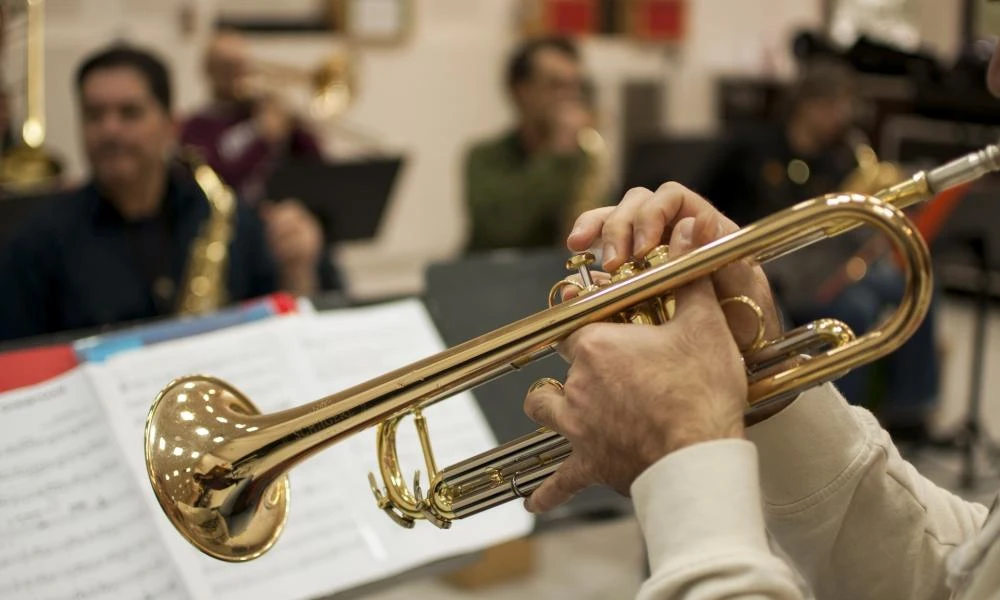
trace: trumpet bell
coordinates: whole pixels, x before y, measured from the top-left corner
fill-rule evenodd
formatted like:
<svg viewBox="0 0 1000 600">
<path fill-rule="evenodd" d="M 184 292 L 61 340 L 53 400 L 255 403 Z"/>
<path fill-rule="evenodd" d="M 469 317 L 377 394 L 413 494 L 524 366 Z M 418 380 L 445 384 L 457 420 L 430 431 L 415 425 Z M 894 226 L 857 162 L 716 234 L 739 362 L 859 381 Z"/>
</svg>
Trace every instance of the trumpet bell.
<svg viewBox="0 0 1000 600">
<path fill-rule="evenodd" d="M 246 561 L 261 556 L 276 542 L 283 529 L 289 506 L 289 482 L 286 474 L 267 487 L 248 468 L 253 459 L 236 462 L 219 452 L 231 449 L 233 440 L 258 430 L 253 417 L 261 413 L 242 393 L 219 379 L 201 376 L 189 376 L 171 382 L 159 395 L 147 419 L 145 429 L 145 454 L 148 476 L 158 502 L 172 523 L 200 550 L 213 557 L 230 562 Z"/>
</svg>

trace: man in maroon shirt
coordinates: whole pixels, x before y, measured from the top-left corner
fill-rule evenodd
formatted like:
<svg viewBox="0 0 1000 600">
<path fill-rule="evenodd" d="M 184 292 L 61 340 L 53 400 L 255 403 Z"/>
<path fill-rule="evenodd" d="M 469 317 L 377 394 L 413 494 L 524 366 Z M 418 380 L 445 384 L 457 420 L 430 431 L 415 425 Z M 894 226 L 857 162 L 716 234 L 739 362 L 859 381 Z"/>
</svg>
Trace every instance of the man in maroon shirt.
<svg viewBox="0 0 1000 600">
<path fill-rule="evenodd" d="M 209 105 L 189 118 L 183 126 L 182 143 L 196 147 L 203 157 L 246 202 L 255 203 L 263 199 L 263 187 L 274 168 L 283 160 L 290 158 L 321 158 L 318 141 L 298 123 L 277 98 L 264 94 L 251 94 L 247 87 L 250 56 L 245 38 L 236 32 L 220 31 L 210 41 L 206 52 L 205 69 L 212 97 Z"/>
<path fill-rule="evenodd" d="M 188 118 L 181 128 L 181 144 L 198 150 L 201 157 L 236 191 L 242 202 L 258 208 L 267 228 L 268 240 L 284 279 L 311 290 L 341 288 L 339 277 L 325 252 L 322 230 L 316 217 L 300 203 L 291 199 L 271 204 L 265 196 L 265 186 L 273 170 L 285 159 L 320 159 L 321 151 L 317 140 L 300 126 L 276 98 L 266 96 L 246 97 L 244 85 L 250 64 L 250 56 L 245 38 L 237 32 L 219 31 L 210 42 L 206 51 L 205 68 L 213 99 L 207 107 Z M 318 273 L 302 271 L 301 266 L 318 253 L 320 257 Z"/>
</svg>

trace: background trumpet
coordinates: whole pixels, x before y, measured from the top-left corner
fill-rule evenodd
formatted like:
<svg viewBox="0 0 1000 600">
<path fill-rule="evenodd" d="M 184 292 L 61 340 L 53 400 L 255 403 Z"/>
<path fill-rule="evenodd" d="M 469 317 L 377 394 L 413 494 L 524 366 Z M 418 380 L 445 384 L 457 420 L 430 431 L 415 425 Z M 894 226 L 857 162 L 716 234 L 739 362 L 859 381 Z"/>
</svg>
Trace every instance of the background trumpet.
<svg viewBox="0 0 1000 600">
<path fill-rule="evenodd" d="M 289 89 L 304 90 L 308 97 L 308 115 L 317 120 L 324 121 L 340 116 L 351 106 L 355 90 L 355 76 L 350 56 L 344 53 L 336 53 L 328 56 L 313 67 L 308 69 L 281 63 L 258 60 L 250 64 L 238 83 L 239 93 L 245 100 L 252 100 L 271 95 L 286 95 Z"/>
<path fill-rule="evenodd" d="M 664 303 L 670 292 L 738 260 L 751 259 L 764 262 L 861 225 L 870 225 L 883 232 L 903 259 L 907 275 L 904 298 L 895 312 L 877 329 L 857 337 L 836 321 L 820 320 L 771 340 L 760 339 L 744 354 L 750 378 L 748 410 L 792 395 L 894 351 L 914 332 L 927 311 L 931 296 L 931 267 L 927 246 L 901 210 L 941 190 L 1000 169 L 1000 147 L 991 146 L 930 171 L 921 173 L 874 196 L 835 194 L 813 199 L 773 215 L 677 259 L 667 260 L 663 247 L 617 271 L 608 285 L 596 285 L 588 270 L 589 256 L 574 257 L 567 266 L 579 271 L 583 289 L 580 296 L 441 353 L 336 394 L 277 414 L 260 415 L 249 399 L 223 381 L 196 375 L 171 382 L 158 396 L 149 413 L 145 433 L 145 457 L 150 482 L 165 514 L 189 541 L 209 555 L 232 562 L 255 558 L 269 549 L 280 534 L 288 508 L 288 470 L 328 446 L 369 427 L 378 427 L 378 460 L 386 488 L 384 493 L 370 477 L 379 506 L 404 527 L 421 518 L 441 526 L 531 492 L 572 452 L 563 437 L 541 430 L 438 472 L 420 409 L 550 354 L 558 342 L 586 324 L 608 320 L 657 324 L 667 318 Z M 425 494 L 418 474 L 411 490 L 401 472 L 395 446 L 395 431 L 400 419 L 411 411 L 415 414 L 430 480 Z"/>
</svg>

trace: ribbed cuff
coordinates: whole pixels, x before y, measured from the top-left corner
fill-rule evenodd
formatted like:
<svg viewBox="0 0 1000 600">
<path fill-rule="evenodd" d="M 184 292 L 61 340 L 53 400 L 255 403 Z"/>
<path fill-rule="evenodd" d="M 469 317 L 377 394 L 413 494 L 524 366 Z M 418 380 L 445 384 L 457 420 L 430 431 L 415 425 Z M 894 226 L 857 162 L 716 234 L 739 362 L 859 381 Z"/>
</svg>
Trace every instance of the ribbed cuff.
<svg viewBox="0 0 1000 600">
<path fill-rule="evenodd" d="M 745 440 L 729 439 L 696 444 L 667 455 L 640 475 L 630 488 L 638 519 L 645 536 L 651 569 L 656 572 L 657 565 L 686 556 L 697 556 L 696 549 L 746 547 L 768 549 L 760 497 L 757 464 L 757 454 L 753 444 Z"/>
<path fill-rule="evenodd" d="M 759 457 L 761 487 L 767 504 L 777 506 L 793 504 L 820 493 L 846 471 L 868 445 L 869 434 L 858 420 L 852 409 L 832 384 L 824 384 L 801 394 L 793 403 L 774 416 L 747 429 L 746 437 L 756 445 Z"/>
</svg>

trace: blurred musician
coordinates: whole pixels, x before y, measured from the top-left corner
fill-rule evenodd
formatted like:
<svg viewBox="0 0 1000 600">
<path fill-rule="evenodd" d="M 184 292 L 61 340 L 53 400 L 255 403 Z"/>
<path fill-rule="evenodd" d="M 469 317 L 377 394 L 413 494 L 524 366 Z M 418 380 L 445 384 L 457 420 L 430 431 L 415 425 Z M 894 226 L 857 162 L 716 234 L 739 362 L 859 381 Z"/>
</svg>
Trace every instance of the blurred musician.
<svg viewBox="0 0 1000 600">
<path fill-rule="evenodd" d="M 212 104 L 186 119 L 181 128 L 181 144 L 198 150 L 203 159 L 237 192 L 242 202 L 258 208 L 261 217 L 267 225 L 267 236 L 273 252 L 280 264 L 292 266 L 297 262 L 300 254 L 313 252 L 312 241 L 318 239 L 321 246 L 326 246 L 318 220 L 298 201 L 288 199 L 275 204 L 265 199 L 265 186 L 273 170 L 284 160 L 300 158 L 317 159 L 321 157 L 320 143 L 288 111 L 274 95 L 251 93 L 246 84 L 252 67 L 247 42 L 243 36 L 234 31 L 219 31 L 209 42 L 205 58 L 205 69 L 212 95 Z M 330 290 L 342 287 L 339 274 L 326 252 L 321 252 L 318 272 L 288 274 L 301 285 L 309 285 L 314 290 Z"/>
<path fill-rule="evenodd" d="M 300 124 L 273 94 L 249 89 L 251 59 L 247 41 L 241 34 L 231 31 L 218 31 L 209 42 L 203 63 L 212 98 L 210 104 L 187 119 L 182 128 L 181 143 L 198 148 L 208 163 L 226 182 L 237 190 L 245 202 L 253 203 L 262 200 L 267 177 L 279 162 L 288 158 L 321 158 L 321 151 L 317 139 Z"/>
<path fill-rule="evenodd" d="M 832 61 L 816 61 L 806 65 L 787 97 L 779 122 L 733 135 L 695 189 L 741 226 L 809 198 L 839 191 L 871 193 L 877 190 L 844 189 L 858 165 L 853 148 L 847 138 L 852 126 L 856 87 L 853 73 L 847 65 Z M 827 241 L 769 264 L 766 269 L 780 303 L 791 321 L 798 325 L 822 317 L 840 318 L 856 331 L 867 331 L 879 322 L 886 309 L 900 300 L 904 283 L 902 274 L 889 259 L 871 265 L 863 278 L 839 292 L 832 300 L 820 301 L 816 292 L 863 244 L 870 232 L 861 229 Z M 909 436 L 918 440 L 927 438 L 926 423 L 936 401 L 939 385 L 938 362 L 935 345 L 935 311 L 933 307 L 918 331 L 900 350 L 884 360 L 888 400 L 879 410 L 883 422 L 898 437 Z M 873 366 L 856 369 L 838 382 L 838 387 L 851 402 L 867 405 L 874 375 Z"/>
<path fill-rule="evenodd" d="M 76 79 L 84 147 L 92 175 L 88 184 L 39 203 L 40 209 L 25 222 L 8 245 L 0 249 L 0 340 L 23 337 L 171 314 L 176 310 L 177 293 L 191 245 L 209 213 L 208 202 L 186 169 L 175 168 L 171 158 L 176 145 L 176 124 L 172 114 L 172 94 L 168 70 L 157 57 L 141 49 L 122 46 L 106 48 L 88 57 L 79 68 Z M 227 294 L 232 303 L 283 289 L 299 294 L 309 293 L 316 283 L 296 279 L 297 272 L 315 273 L 318 248 L 318 240 L 299 241 L 313 249 L 299 252 L 291 264 L 277 265 L 269 250 L 264 227 L 254 212 L 241 208 L 236 214 L 228 261 Z"/>
<path fill-rule="evenodd" d="M 580 57 L 575 46 L 569 40 L 545 38 L 527 42 L 516 50 L 507 67 L 506 82 L 517 113 L 517 124 L 497 138 L 477 143 L 467 154 L 464 175 L 466 204 L 471 230 L 466 250 L 477 251 L 501 248 L 557 246 L 577 214 L 594 206 L 578 206 L 581 195 L 603 199 L 600 194 L 580 188 L 590 165 L 588 157 L 581 148 L 579 137 L 580 131 L 592 126 L 592 116 L 587 107 Z"/>
</svg>

